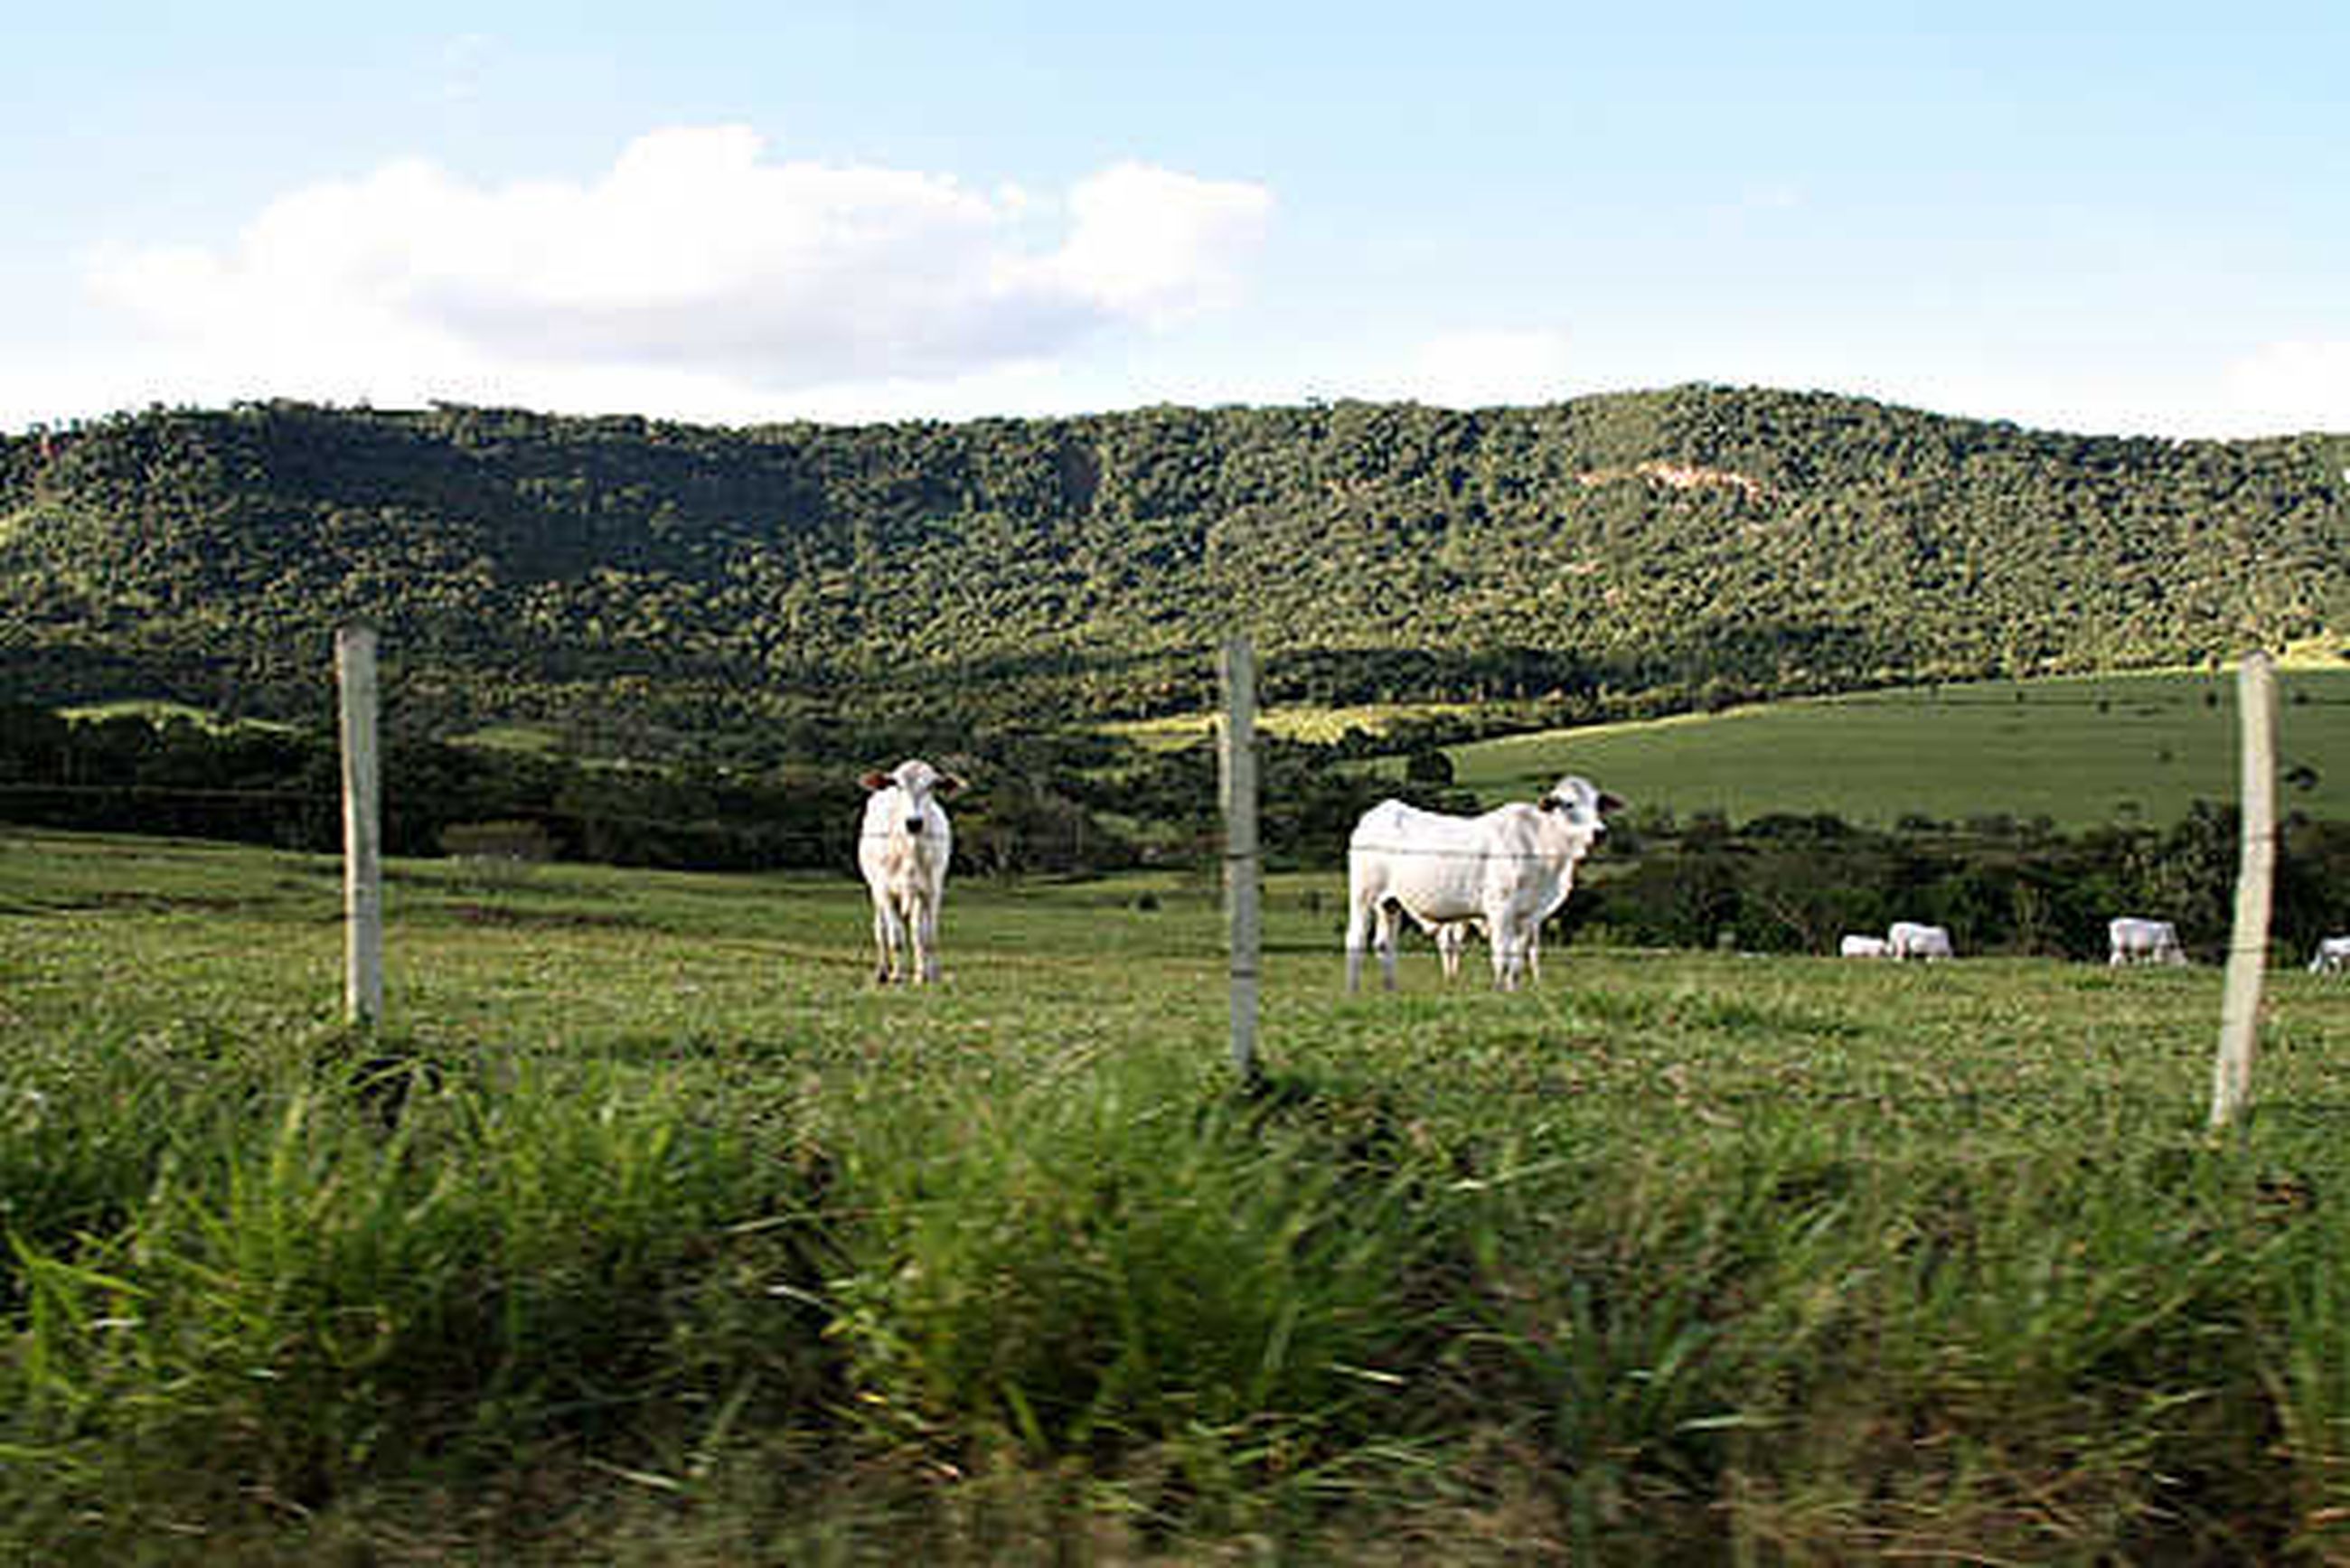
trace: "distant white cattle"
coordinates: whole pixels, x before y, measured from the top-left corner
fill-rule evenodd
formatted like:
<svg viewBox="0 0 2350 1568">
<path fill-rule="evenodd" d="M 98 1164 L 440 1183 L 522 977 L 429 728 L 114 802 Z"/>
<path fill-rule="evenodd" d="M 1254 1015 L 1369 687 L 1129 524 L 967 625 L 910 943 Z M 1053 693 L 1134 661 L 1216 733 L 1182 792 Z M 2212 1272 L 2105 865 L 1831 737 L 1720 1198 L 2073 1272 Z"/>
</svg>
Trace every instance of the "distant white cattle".
<svg viewBox="0 0 2350 1568">
<path fill-rule="evenodd" d="M 1395 985 L 1395 949 L 1399 912 L 1432 932 L 1479 919 L 1492 947 L 1496 985 L 1513 991 L 1529 969 L 1538 966 L 1539 926 L 1572 891 L 1575 867 L 1606 829 L 1604 814 L 1624 804 L 1580 777 L 1564 777 L 1535 804 L 1512 803 L 1471 819 L 1431 813 L 1391 799 L 1367 811 L 1350 837 L 1347 985 L 1358 990 L 1365 950 L 1377 946 L 1387 988 Z"/>
<path fill-rule="evenodd" d="M 2311 973 L 2335 973 L 2350 968 L 2350 936 L 2337 936 L 2322 939 L 2308 967 Z"/>
<path fill-rule="evenodd" d="M 858 863 L 871 896 L 877 957 L 875 981 L 935 982 L 939 978 L 938 920 L 951 850 L 951 828 L 940 801 L 962 790 L 963 782 L 919 760 L 907 760 L 889 773 L 871 772 L 860 779 L 868 792 L 858 846 Z"/>
<path fill-rule="evenodd" d="M 1840 939 L 1839 956 L 1846 958 L 1885 958 L 1891 955 L 1890 942 L 1885 938 L 1861 934 L 1846 934 Z"/>
<path fill-rule="evenodd" d="M 2183 966 L 2189 962 L 2172 921 L 2127 916 L 2113 919 L 2109 924 L 2109 966 L 2156 963 Z"/>
<path fill-rule="evenodd" d="M 1929 961 L 1951 959 L 1955 954 L 1950 932 L 1942 926 L 1898 920 L 1889 927 L 1887 940 L 1889 957 L 1898 960 L 1915 959 Z"/>
</svg>

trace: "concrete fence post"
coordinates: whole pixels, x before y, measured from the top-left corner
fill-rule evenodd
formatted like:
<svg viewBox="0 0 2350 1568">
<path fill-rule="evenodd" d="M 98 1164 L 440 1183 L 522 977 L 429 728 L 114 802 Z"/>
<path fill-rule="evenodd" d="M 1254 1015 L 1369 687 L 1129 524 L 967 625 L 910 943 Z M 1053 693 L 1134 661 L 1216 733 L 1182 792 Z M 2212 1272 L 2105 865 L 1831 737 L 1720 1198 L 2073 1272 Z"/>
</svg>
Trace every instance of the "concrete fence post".
<svg viewBox="0 0 2350 1568">
<path fill-rule="evenodd" d="M 383 1009 L 383 937 L 378 722 L 377 636 L 371 628 L 352 625 L 337 631 L 336 654 L 338 682 L 343 799 L 346 953 L 346 1015 L 349 1023 L 370 1027 L 380 1021 Z"/>
<path fill-rule="evenodd" d="M 1223 877 L 1229 958 L 1231 1054 L 1234 1068 L 1245 1084 L 1257 1078 L 1256 1044 L 1261 937 L 1259 898 L 1260 868 L 1255 743 L 1255 670 L 1253 647 L 1245 636 L 1235 636 L 1222 645 L 1221 669 L 1224 714 L 1219 757 L 1225 834 Z"/>
<path fill-rule="evenodd" d="M 2247 1107 L 2268 949 L 2276 840 L 2274 740 L 2276 704 L 2272 659 L 2256 649 L 2243 656 L 2239 671 L 2241 839 L 2232 929 L 2230 940 L 2210 1124 L 2215 1131 L 2231 1124 Z"/>
</svg>

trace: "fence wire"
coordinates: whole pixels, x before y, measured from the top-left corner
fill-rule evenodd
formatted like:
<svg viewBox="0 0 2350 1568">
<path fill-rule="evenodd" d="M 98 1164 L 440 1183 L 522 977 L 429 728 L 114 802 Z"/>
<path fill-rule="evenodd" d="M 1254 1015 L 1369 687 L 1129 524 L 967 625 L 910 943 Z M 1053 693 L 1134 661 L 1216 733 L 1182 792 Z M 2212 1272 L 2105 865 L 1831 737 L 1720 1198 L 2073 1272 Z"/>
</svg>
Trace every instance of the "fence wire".
<svg viewBox="0 0 2350 1568">
<path fill-rule="evenodd" d="M 866 833 L 852 804 L 841 814 L 841 832 L 766 824 L 754 817 L 652 815 L 625 811 L 524 805 L 445 826 L 475 827 L 507 823 L 626 827 L 650 833 L 736 832 L 764 847 L 821 853 L 889 835 Z M 199 805 L 264 805 L 308 806 L 330 818 L 341 810 L 342 795 L 337 791 L 147 784 L 0 781 L 0 798 L 55 797 L 188 803 Z M 1483 866 L 1518 864 L 1556 867 L 1563 857 L 1552 849 L 1526 851 L 1390 842 L 1358 846 L 1347 842 L 1329 846 L 1342 861 L 1358 853 L 1401 860 L 1450 860 Z M 1173 846 L 1156 846 L 1164 861 L 1209 864 L 1230 857 L 1220 836 L 1203 835 Z M 966 839 L 980 826 L 996 826 L 984 813 L 976 813 L 962 826 Z M 1605 861 L 1609 839 L 1602 830 L 1585 857 Z M 1081 834 L 1030 834 L 1033 841 L 1057 845 Z M 1670 840 L 1679 836 L 1672 829 L 1648 830 L 1642 836 Z M 73 825 L 25 821 L 13 826 L 70 828 Z M 1278 850 L 1257 857 L 1279 859 L 1296 852 Z M 399 802 L 386 800 L 387 814 L 402 812 Z M 1966 832 L 1961 825 L 1949 830 L 1938 826 L 1933 833 Z M 1855 824 L 1856 832 L 1890 832 Z M 950 833 L 956 831 L 956 814 L 949 814 Z M 2143 833 L 2156 831 L 2138 824 L 2129 830 Z M 0 827 L 12 825 L 0 815 Z"/>
</svg>

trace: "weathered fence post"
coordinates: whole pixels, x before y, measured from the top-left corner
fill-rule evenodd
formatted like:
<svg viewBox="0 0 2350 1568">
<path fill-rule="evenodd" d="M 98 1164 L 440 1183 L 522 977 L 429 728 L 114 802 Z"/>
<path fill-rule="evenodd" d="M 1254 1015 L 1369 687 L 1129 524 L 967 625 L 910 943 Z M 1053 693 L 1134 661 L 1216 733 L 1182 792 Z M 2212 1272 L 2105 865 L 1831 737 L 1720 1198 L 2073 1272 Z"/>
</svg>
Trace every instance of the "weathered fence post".
<svg viewBox="0 0 2350 1568">
<path fill-rule="evenodd" d="M 1220 774 L 1226 839 L 1223 875 L 1229 954 L 1231 1050 L 1233 1065 L 1244 1083 L 1254 1083 L 1258 1073 L 1255 1055 L 1260 955 L 1259 859 L 1255 744 L 1255 672 L 1253 648 L 1246 636 L 1236 636 L 1224 642 L 1220 661 L 1224 712 L 1220 755 Z"/>
<path fill-rule="evenodd" d="M 2241 838 L 2233 922 L 2227 960 L 2221 1023 L 2215 1068 L 2210 1125 L 2214 1130 L 2228 1127 L 2248 1105 L 2260 1008 L 2267 956 L 2275 847 L 2274 764 L 2275 693 L 2272 660 L 2267 653 L 2256 649 L 2243 656 L 2239 671 Z"/>
<path fill-rule="evenodd" d="M 383 1006 L 382 918 L 376 635 L 371 628 L 354 626 L 338 629 L 336 640 L 343 792 L 347 1020 L 355 1024 L 372 1025 L 380 1020 Z"/>
</svg>

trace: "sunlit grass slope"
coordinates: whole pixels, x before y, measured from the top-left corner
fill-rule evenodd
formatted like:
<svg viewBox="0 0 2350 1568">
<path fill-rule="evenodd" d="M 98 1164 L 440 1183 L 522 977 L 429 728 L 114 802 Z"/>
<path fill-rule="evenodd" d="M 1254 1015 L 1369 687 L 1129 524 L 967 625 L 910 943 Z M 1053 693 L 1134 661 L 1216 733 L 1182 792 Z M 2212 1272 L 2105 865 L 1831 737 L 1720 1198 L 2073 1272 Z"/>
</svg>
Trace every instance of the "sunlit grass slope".
<svg viewBox="0 0 2350 1568">
<path fill-rule="evenodd" d="M 2238 789 L 2236 677 L 2231 673 L 2136 675 L 1919 688 L 1733 710 L 1723 713 L 1509 737 L 1454 749 L 1458 781 L 1491 800 L 1527 796 L 1567 771 L 1586 774 L 1629 801 L 1686 815 L 1718 810 L 1736 822 L 1772 813 L 1831 813 L 1850 821 L 1887 826 L 1911 813 L 1948 821 L 2002 813 L 2023 821 L 2044 815 L 2061 828 L 2177 821 L 2195 800 L 2233 801 Z M 2290 669 L 2280 677 L 2280 762 L 2284 805 L 2322 816 L 2350 817 L 2350 670 Z"/>
</svg>

